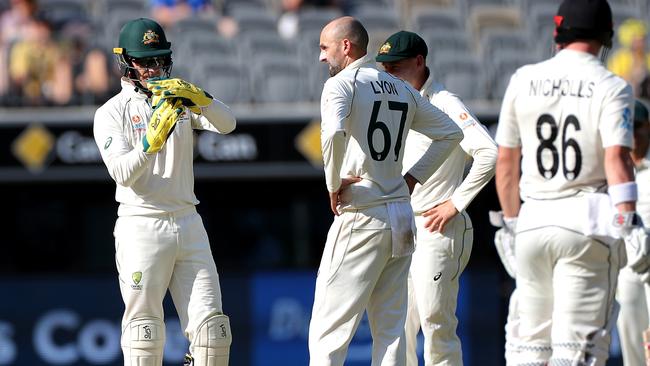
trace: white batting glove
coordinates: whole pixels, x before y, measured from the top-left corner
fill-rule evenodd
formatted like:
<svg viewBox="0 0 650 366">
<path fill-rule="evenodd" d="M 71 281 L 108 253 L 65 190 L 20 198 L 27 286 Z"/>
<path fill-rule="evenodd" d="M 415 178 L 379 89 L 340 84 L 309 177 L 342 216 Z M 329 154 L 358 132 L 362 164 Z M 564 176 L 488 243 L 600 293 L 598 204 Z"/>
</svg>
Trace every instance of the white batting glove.
<svg viewBox="0 0 650 366">
<path fill-rule="evenodd" d="M 517 222 L 517 218 L 504 218 L 502 211 L 489 211 L 490 222 L 493 226 L 501 228 L 496 231 L 494 241 L 497 252 L 505 269 L 512 278 L 516 278 L 515 240 L 515 231 Z"/>
<path fill-rule="evenodd" d="M 627 257 L 627 265 L 644 283 L 650 283 L 650 238 L 648 230 L 644 227 L 641 218 L 634 212 L 627 212 L 620 214 L 617 213 L 614 217 L 614 226 L 619 228 L 621 235 L 624 239 Z"/>
</svg>

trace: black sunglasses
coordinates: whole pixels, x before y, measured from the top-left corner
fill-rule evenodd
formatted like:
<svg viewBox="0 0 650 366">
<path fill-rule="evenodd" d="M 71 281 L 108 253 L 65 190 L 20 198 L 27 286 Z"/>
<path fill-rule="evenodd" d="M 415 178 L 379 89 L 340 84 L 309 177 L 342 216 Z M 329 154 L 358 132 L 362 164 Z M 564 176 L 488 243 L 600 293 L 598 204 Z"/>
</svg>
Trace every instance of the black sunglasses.
<svg viewBox="0 0 650 366">
<path fill-rule="evenodd" d="M 167 56 L 157 56 L 159 57 L 136 58 L 132 59 L 132 62 L 136 63 L 138 66 L 146 68 L 153 68 L 169 66 L 171 63 L 171 57 Z"/>
</svg>

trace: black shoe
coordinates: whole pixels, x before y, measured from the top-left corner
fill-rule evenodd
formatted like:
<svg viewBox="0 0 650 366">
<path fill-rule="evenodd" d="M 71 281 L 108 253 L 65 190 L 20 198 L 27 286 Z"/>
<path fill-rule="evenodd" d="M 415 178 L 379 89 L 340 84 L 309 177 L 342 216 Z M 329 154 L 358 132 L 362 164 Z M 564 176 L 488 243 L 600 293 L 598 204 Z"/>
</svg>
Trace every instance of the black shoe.
<svg viewBox="0 0 650 366">
<path fill-rule="evenodd" d="M 191 366 L 195 363 L 192 362 L 194 361 L 193 357 L 189 354 L 186 353 L 184 357 L 184 361 L 183 366 Z"/>
</svg>

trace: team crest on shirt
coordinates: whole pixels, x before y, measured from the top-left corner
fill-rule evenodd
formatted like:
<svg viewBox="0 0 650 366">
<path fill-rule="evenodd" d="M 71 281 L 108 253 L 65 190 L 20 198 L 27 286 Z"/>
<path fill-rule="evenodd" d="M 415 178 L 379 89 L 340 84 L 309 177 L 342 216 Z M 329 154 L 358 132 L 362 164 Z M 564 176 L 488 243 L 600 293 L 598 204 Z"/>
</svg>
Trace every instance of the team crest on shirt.
<svg viewBox="0 0 650 366">
<path fill-rule="evenodd" d="M 148 45 L 148 44 L 157 43 L 159 42 L 159 35 L 152 30 L 148 30 L 144 33 L 143 38 L 143 44 Z"/>
<path fill-rule="evenodd" d="M 379 54 L 388 54 L 390 51 L 392 47 L 390 43 L 388 41 L 381 46 L 379 50 Z"/>
<path fill-rule="evenodd" d="M 132 273 L 132 277 L 133 283 L 130 287 L 134 290 L 140 290 L 142 289 L 142 285 L 140 285 L 142 278 L 142 273 L 141 271 L 137 271 Z"/>
</svg>

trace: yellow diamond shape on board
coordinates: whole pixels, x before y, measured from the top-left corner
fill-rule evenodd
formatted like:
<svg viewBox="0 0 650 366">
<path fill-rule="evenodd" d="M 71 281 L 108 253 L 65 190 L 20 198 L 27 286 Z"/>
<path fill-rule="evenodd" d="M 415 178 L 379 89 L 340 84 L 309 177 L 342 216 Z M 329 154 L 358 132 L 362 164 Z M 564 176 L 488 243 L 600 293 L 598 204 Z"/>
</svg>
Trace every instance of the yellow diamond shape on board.
<svg viewBox="0 0 650 366">
<path fill-rule="evenodd" d="M 320 139 L 321 130 L 319 121 L 311 121 L 297 136 L 295 142 L 296 147 L 311 164 L 317 167 L 322 167 L 323 163 Z"/>
<path fill-rule="evenodd" d="M 22 132 L 12 144 L 12 150 L 14 155 L 30 170 L 34 172 L 38 172 L 42 170 L 48 156 L 54 145 L 54 137 L 43 125 L 30 125 L 27 129 Z"/>
</svg>

